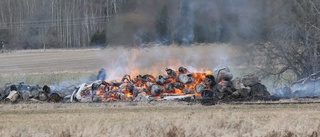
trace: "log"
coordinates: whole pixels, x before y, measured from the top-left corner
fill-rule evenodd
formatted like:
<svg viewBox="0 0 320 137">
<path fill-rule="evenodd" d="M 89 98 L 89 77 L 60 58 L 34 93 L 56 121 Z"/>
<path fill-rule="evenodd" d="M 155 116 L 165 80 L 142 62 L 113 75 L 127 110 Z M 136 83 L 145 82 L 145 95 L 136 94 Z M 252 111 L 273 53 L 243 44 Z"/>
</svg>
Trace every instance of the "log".
<svg viewBox="0 0 320 137">
<path fill-rule="evenodd" d="M 204 90 L 206 89 L 206 85 L 204 83 L 200 83 L 196 85 L 195 88 L 196 92 L 201 94 L 203 91 Z"/>
<path fill-rule="evenodd" d="M 47 93 L 43 92 L 45 91 L 41 91 L 40 90 L 39 95 L 38 97 L 40 101 L 48 101 L 49 97 L 48 97 Z"/>
<path fill-rule="evenodd" d="M 217 70 L 214 72 L 216 80 L 216 82 L 218 82 L 222 80 L 227 81 L 231 81 L 233 78 L 233 74 L 231 73 L 229 68 L 223 68 L 218 70 Z"/>
<path fill-rule="evenodd" d="M 30 91 L 26 90 L 22 90 L 24 91 L 21 91 L 22 99 L 26 101 L 31 97 L 31 95 Z"/>
<path fill-rule="evenodd" d="M 253 74 L 248 74 L 250 75 L 246 75 L 241 78 L 241 82 L 242 82 L 244 86 L 252 86 L 258 83 L 260 83 L 259 77 Z"/>
<path fill-rule="evenodd" d="M 168 76 L 174 78 L 174 80 L 177 76 L 176 72 L 169 68 L 166 68 L 166 72 Z"/>
<path fill-rule="evenodd" d="M 98 81 L 93 82 L 91 87 L 93 91 L 94 90 L 97 90 L 100 86 L 102 83 L 102 81 L 100 80 L 96 80 Z"/>
<path fill-rule="evenodd" d="M 96 95 L 91 97 L 91 102 L 100 102 L 101 100 L 100 96 Z M 90 102 L 90 101 L 89 100 L 89 102 Z"/>
<path fill-rule="evenodd" d="M 151 90 L 151 94 L 154 95 L 158 95 L 165 90 L 164 89 L 162 86 L 158 85 L 152 85 Z"/>
<path fill-rule="evenodd" d="M 62 98 L 58 93 L 52 93 L 50 96 L 50 101 L 56 102 L 60 102 Z M 73 101 L 71 96 L 70 99 L 72 100 L 71 103 Z"/>
<path fill-rule="evenodd" d="M 163 97 L 163 100 L 174 101 L 190 101 L 195 99 L 195 95 L 181 95 L 177 96 L 167 96 Z"/>
<path fill-rule="evenodd" d="M 179 74 L 177 79 L 178 81 L 179 82 L 180 82 L 184 84 L 188 84 L 193 82 L 194 80 L 193 76 L 191 75 L 193 74 Z"/>
<path fill-rule="evenodd" d="M 207 98 L 207 97 L 210 98 L 214 96 L 214 92 L 211 90 L 203 90 L 201 94 L 202 97 Z"/>
<path fill-rule="evenodd" d="M 147 82 L 146 85 L 149 89 L 150 88 L 155 84 L 151 82 Z"/>
<path fill-rule="evenodd" d="M 177 94 L 169 93 L 163 93 L 159 95 L 161 96 L 159 97 L 163 98 L 167 96 L 181 96 L 181 94 Z"/>
<path fill-rule="evenodd" d="M 245 98 L 249 96 L 250 96 L 250 94 L 251 88 L 249 87 L 243 86 L 245 85 L 241 82 L 241 78 L 238 77 L 233 80 L 232 81 L 232 86 L 236 91 L 232 93 L 232 97 L 235 98 Z"/>
<path fill-rule="evenodd" d="M 184 85 L 178 82 L 173 82 L 173 86 L 178 89 L 183 89 L 184 87 Z"/>
<path fill-rule="evenodd" d="M 174 92 L 174 83 L 169 83 L 165 85 L 165 90 L 169 92 Z"/>
<path fill-rule="evenodd" d="M 165 90 L 169 92 L 174 92 L 175 91 L 174 87 L 175 88 L 182 90 L 183 90 L 184 87 L 181 83 L 177 82 L 172 82 L 165 85 Z"/>
<path fill-rule="evenodd" d="M 38 98 L 39 96 L 40 91 L 37 89 L 33 89 L 30 91 L 32 98 Z"/>
<path fill-rule="evenodd" d="M 137 102 L 144 101 L 149 101 L 154 99 L 149 95 L 142 93 L 141 93 L 139 94 L 135 97 L 133 101 Z"/>
<path fill-rule="evenodd" d="M 185 74 L 190 73 L 187 69 L 183 67 L 179 67 L 178 70 L 180 74 Z"/>
<path fill-rule="evenodd" d="M 223 81 L 222 83 L 217 84 L 217 90 L 220 92 L 227 94 L 231 94 L 233 92 L 231 82 L 227 81 Z"/>
<path fill-rule="evenodd" d="M 244 87 L 245 87 L 241 81 L 241 78 L 237 77 L 236 78 L 232 80 L 232 84 L 233 88 L 237 89 L 235 90 L 239 90 Z"/>
<path fill-rule="evenodd" d="M 116 94 L 117 96 L 120 100 L 124 100 L 125 98 L 125 94 L 121 92 L 117 92 Z"/>
<path fill-rule="evenodd" d="M 87 92 L 85 91 L 89 89 L 86 88 L 86 84 L 84 83 L 80 85 L 78 89 L 75 90 L 72 94 L 71 99 L 70 97 L 70 102 L 92 102 L 92 99 L 94 98 L 90 97 L 82 97 L 81 93 L 82 94 L 86 94 L 83 92 Z"/>
<path fill-rule="evenodd" d="M 166 75 L 159 75 L 158 78 L 157 76 L 155 80 L 157 84 L 162 85 L 167 83 L 168 76 Z"/>
<path fill-rule="evenodd" d="M 270 96 L 270 93 L 268 92 L 266 87 L 262 84 L 261 83 L 257 83 L 257 84 L 251 86 L 251 96 L 254 98 L 262 99 L 271 97 Z"/>
<path fill-rule="evenodd" d="M 242 88 L 237 90 L 232 93 L 231 97 L 234 98 L 246 98 L 250 96 L 250 94 L 251 88 L 249 87 L 245 87 L 247 88 Z"/>
<path fill-rule="evenodd" d="M 132 90 L 133 96 L 137 96 L 139 94 L 143 92 L 147 92 L 147 89 L 146 88 L 138 87 L 134 87 L 133 92 Z"/>
<path fill-rule="evenodd" d="M 216 85 L 217 81 L 216 83 L 215 78 L 213 75 L 206 75 L 204 82 L 204 84 L 210 87 L 214 87 L 212 86 Z"/>
<path fill-rule="evenodd" d="M 12 90 L 13 91 L 10 91 L 9 95 L 5 98 L 8 99 L 12 102 L 10 103 L 16 103 L 18 100 L 20 96 L 18 91 L 14 90 Z"/>
<path fill-rule="evenodd" d="M 51 92 L 51 88 L 49 86 L 45 85 L 44 85 L 42 89 L 44 91 L 42 92 L 49 93 Z"/>
<path fill-rule="evenodd" d="M 192 88 L 184 88 L 183 91 L 184 94 L 194 94 L 195 90 Z"/>
<path fill-rule="evenodd" d="M 126 102 L 132 102 L 134 100 L 132 96 L 131 96 L 127 98 L 126 97 Z"/>
</svg>

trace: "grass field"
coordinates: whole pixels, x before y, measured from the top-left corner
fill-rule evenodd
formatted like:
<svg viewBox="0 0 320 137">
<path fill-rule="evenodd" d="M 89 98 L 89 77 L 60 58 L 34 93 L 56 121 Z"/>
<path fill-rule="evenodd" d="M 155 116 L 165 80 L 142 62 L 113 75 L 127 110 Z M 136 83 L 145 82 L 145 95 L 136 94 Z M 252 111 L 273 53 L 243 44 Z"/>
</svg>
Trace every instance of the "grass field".
<svg viewBox="0 0 320 137">
<path fill-rule="evenodd" d="M 182 102 L 153 102 L 149 103 L 142 102 L 138 103 L 87 103 L 65 104 L 55 103 L 33 104 L 0 104 L 0 136 L 60 136 L 62 137 L 75 136 L 166 136 L 170 137 L 179 136 L 260 136 L 274 137 L 305 136 L 317 136 L 320 132 L 320 108 L 319 104 L 290 105 L 228 105 L 202 106 L 198 104 L 188 105 Z"/>
<path fill-rule="evenodd" d="M 163 136 L 171 137 L 178 136 L 261 136 L 277 137 L 302 136 L 320 136 L 320 104 L 256 105 L 231 105 L 221 104 L 213 106 L 203 106 L 199 104 L 189 104 L 182 102 L 156 102 L 118 103 L 34 103 L 0 104 L 0 136 L 56 136 L 60 137 L 79 136 Z M 56 82 L 71 81 L 84 81 L 91 77 L 94 77 L 100 68 L 106 68 L 108 75 L 108 79 L 116 79 L 126 73 L 134 74 L 163 74 L 166 67 L 170 67 L 176 69 L 180 66 L 184 66 L 190 69 L 207 69 L 212 70 L 226 66 L 230 67 L 235 76 L 240 76 L 252 70 L 241 67 L 246 66 L 245 58 L 246 53 L 242 53 L 237 47 L 226 45 L 201 45 L 194 47 L 152 47 L 141 49 L 126 49 L 122 48 L 102 49 L 52 50 L 38 50 L 16 51 L 0 55 L 0 85 L 2 86 L 6 83 L 23 81 L 29 84 L 38 84 L 42 85 Z"/>
</svg>

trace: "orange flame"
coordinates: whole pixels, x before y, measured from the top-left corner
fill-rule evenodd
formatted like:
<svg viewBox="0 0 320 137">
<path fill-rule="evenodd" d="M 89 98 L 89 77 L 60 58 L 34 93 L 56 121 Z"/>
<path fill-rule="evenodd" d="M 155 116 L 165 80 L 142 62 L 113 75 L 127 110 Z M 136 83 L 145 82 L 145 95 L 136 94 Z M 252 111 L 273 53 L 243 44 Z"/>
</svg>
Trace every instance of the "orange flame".
<svg viewBox="0 0 320 137">
<path fill-rule="evenodd" d="M 122 100 L 126 100 L 130 98 L 134 99 L 135 98 L 137 94 L 145 94 L 156 97 L 156 98 L 160 99 L 161 97 L 161 93 L 162 93 L 178 95 L 182 95 L 191 94 L 197 96 L 201 96 L 201 94 L 195 91 L 195 89 L 196 85 L 204 81 L 207 75 L 212 74 L 212 71 L 207 70 L 195 71 L 188 74 L 192 74 L 193 81 L 190 83 L 185 84 L 177 82 L 177 78 L 175 77 L 171 77 L 169 76 L 167 80 L 166 78 L 166 83 L 162 85 L 160 85 L 163 89 L 160 94 L 154 95 L 151 94 L 151 88 L 147 86 L 147 82 L 151 82 L 153 84 L 158 84 L 154 81 L 156 77 L 153 76 L 160 76 L 155 74 L 157 74 L 156 71 L 159 67 L 155 67 L 150 69 L 155 71 L 151 72 L 148 78 L 141 78 L 143 77 L 138 75 L 141 74 L 142 70 L 136 68 L 140 68 L 138 66 L 134 66 L 134 64 L 130 64 L 126 71 L 130 71 L 130 76 L 135 76 L 133 77 L 128 77 L 122 81 L 120 82 L 112 81 L 111 80 L 110 85 L 105 85 L 101 84 L 99 88 L 96 91 L 96 95 L 97 95 L 104 101 Z M 170 91 L 166 89 L 166 85 L 170 83 L 180 83 L 179 87 L 173 87 Z M 133 89 L 127 87 L 128 85 L 134 87 L 138 87 L 142 89 L 142 88 L 147 90 L 139 91 L 139 93 L 134 93 Z M 170 65 L 174 65 L 175 64 L 170 61 L 168 62 L 162 62 L 162 64 Z M 120 98 L 118 94 L 115 93 L 120 92 L 123 96 L 125 98 Z M 120 87 L 120 85 L 114 84 L 112 83 L 119 83 L 124 87 Z M 174 71 L 178 76 L 179 72 L 178 71 Z M 220 84 L 224 81 L 219 81 Z M 135 58 L 136 57 L 131 58 L 134 60 Z M 107 81 L 104 82 L 108 83 Z"/>
</svg>

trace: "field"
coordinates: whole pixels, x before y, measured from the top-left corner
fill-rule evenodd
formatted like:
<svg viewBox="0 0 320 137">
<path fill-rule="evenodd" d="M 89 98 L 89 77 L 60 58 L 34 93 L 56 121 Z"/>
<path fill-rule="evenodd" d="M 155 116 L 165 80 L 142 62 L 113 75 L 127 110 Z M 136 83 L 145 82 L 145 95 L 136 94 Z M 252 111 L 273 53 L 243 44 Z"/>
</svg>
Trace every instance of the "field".
<svg viewBox="0 0 320 137">
<path fill-rule="evenodd" d="M 259 105 L 232 105 L 222 104 L 211 106 L 203 106 L 199 104 L 190 104 L 183 102 L 145 102 L 123 103 L 34 103 L 0 104 L 0 136 L 59 136 L 63 137 L 76 136 L 166 136 L 170 137 L 177 136 L 266 136 L 274 137 L 283 136 L 320 136 L 320 104 L 291 104 Z M 2 87 L 6 83 L 23 81 L 30 84 L 47 84 L 68 81 L 84 81 L 95 76 L 100 68 L 106 68 L 108 75 L 108 79 L 116 79 L 125 73 L 136 74 L 162 74 L 166 67 L 176 68 L 184 64 L 189 69 L 207 69 L 211 70 L 227 66 L 231 68 L 235 76 L 246 72 L 241 70 L 241 65 L 246 65 L 242 55 L 236 47 L 213 45 L 201 45 L 196 47 L 153 47 L 142 49 L 126 49 L 122 48 L 104 49 L 42 50 L 13 51 L 9 53 L 0 54 L 0 83 Z"/>
<path fill-rule="evenodd" d="M 169 102 L 161 103 L 155 102 L 147 103 L 142 102 L 138 103 L 95 103 L 83 104 L 79 103 L 73 104 L 48 103 L 40 104 L 24 104 L 6 105 L 0 104 L 0 136 L 59 136 L 63 137 L 76 136 L 166 136 L 170 137 L 179 136 L 259 136 L 277 137 L 281 136 L 285 137 L 294 136 L 317 136 L 320 132 L 320 109 L 319 104 L 291 105 L 226 105 L 202 106 L 198 104 L 190 105 L 180 102 Z"/>
</svg>

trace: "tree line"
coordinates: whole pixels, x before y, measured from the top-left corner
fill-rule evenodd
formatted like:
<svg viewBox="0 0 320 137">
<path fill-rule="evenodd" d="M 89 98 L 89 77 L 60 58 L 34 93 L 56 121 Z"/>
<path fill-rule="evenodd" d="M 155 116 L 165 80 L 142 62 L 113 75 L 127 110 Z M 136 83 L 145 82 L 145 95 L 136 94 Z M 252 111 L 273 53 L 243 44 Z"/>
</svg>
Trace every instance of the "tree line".
<svg viewBox="0 0 320 137">
<path fill-rule="evenodd" d="M 101 30 L 106 30 L 106 24 L 113 15 L 117 13 L 122 3 L 127 3 L 129 0 L 124 1 L 120 0 L 0 0 L 0 40 L 6 42 L 8 48 L 19 49 L 30 49 L 47 47 L 48 48 L 77 48 L 86 47 L 89 45 L 92 35 Z"/>
</svg>

